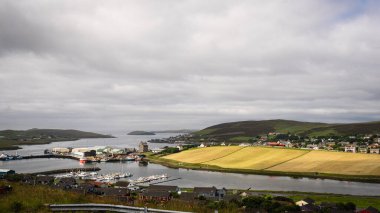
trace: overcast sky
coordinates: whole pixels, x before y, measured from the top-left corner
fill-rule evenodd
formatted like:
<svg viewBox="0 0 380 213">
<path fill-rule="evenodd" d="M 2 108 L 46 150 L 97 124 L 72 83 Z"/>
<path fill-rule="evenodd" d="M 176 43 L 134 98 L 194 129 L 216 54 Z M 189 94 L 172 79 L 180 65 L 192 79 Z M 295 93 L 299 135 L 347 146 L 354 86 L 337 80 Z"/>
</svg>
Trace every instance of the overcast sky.
<svg viewBox="0 0 380 213">
<path fill-rule="evenodd" d="M 312 0 L 235 1 L 212 0 L 208 1 L 154 0 L 118 1 L 114 0 L 62 1 L 40 0 L 28 1 L 0 0 L 0 129 L 55 128 L 71 128 L 102 131 L 143 129 L 150 130 L 189 128 L 198 129 L 222 122 L 243 120 L 284 119 L 331 122 L 354 122 L 380 120 L 380 1 L 340 0 Z"/>
</svg>

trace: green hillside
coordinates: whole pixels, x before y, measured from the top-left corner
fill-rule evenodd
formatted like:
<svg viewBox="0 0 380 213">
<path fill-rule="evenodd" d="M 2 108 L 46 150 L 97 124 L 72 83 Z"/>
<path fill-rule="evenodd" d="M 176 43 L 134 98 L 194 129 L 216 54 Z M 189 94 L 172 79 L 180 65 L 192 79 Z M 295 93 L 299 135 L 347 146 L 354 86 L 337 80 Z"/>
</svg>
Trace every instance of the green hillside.
<svg viewBox="0 0 380 213">
<path fill-rule="evenodd" d="M 44 144 L 57 141 L 69 141 L 76 140 L 84 138 L 111 138 L 114 136 L 99 134 L 97 133 L 87 132 L 76 130 L 70 130 L 48 129 L 31 129 L 29 130 L 4 130 L 0 131 L 0 150 L 10 150 L 19 149 L 19 145 L 27 145 Z"/>
<path fill-rule="evenodd" d="M 265 135 L 270 132 L 274 132 L 287 134 L 288 133 L 300 135 L 317 136 L 340 135 L 350 135 L 361 134 L 380 133 L 380 122 L 355 123 L 347 124 L 333 124 L 313 122 L 304 122 L 288 120 L 264 120 L 262 121 L 245 121 L 226 123 L 211 126 L 194 133 L 195 136 L 222 138 L 231 138 L 254 137 L 260 135 Z"/>
</svg>

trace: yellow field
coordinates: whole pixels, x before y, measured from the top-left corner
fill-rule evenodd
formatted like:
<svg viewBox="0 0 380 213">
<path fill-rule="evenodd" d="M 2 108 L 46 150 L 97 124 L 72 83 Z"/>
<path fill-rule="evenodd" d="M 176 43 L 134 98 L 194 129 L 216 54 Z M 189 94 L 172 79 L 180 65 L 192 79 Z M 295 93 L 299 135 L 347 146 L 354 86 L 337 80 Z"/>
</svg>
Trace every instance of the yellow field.
<svg viewBox="0 0 380 213">
<path fill-rule="evenodd" d="M 210 147 L 195 149 L 174 154 L 167 156 L 163 157 L 166 159 L 174 160 L 189 163 L 201 163 L 215 159 L 225 156 L 234 152 L 238 150 L 242 149 L 242 147 L 235 146 L 231 147 L 224 146 L 220 146 L 218 147 Z"/>
<path fill-rule="evenodd" d="M 273 167 L 269 169 L 275 171 L 298 172 L 311 172 L 330 173 L 339 174 L 362 175 L 380 175 L 380 155 L 376 154 L 345 153 L 339 152 L 313 151 L 305 155 L 298 158 Z"/>
<path fill-rule="evenodd" d="M 227 168 L 251 169 L 258 170 L 265 169 L 300 156 L 307 153 L 308 151 L 303 150 L 285 149 L 281 149 L 280 151 L 276 148 L 249 147 L 248 147 L 247 147 L 237 152 L 235 152 L 223 158 L 219 158 L 219 159 L 207 162 L 207 164 Z"/>
<path fill-rule="evenodd" d="M 166 156 L 163 158 L 167 159 L 190 163 L 198 163 L 218 166 L 224 168 L 263 170 L 270 171 L 293 172 L 313 172 L 350 175 L 376 175 L 380 176 L 380 155 L 374 154 L 345 153 L 339 152 L 315 151 L 277 148 L 253 147 L 223 146 L 215 147 L 199 148 Z"/>
</svg>

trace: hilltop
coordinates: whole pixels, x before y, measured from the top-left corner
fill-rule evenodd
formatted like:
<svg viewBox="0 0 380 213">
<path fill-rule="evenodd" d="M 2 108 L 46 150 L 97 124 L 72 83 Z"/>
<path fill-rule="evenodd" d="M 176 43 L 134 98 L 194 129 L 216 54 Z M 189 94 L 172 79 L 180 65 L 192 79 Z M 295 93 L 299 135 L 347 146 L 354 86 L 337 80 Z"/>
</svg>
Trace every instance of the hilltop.
<svg viewBox="0 0 380 213">
<path fill-rule="evenodd" d="M 380 121 L 374 122 L 359 123 L 339 124 L 334 124 L 314 122 L 305 122 L 289 120 L 263 120 L 261 121 L 245 121 L 225 123 L 220 124 L 208 127 L 202 130 L 192 133 L 196 136 L 207 137 L 221 138 L 252 137 L 269 134 L 267 133 L 272 132 L 287 134 L 295 134 L 305 136 L 324 136 L 335 135 L 339 136 L 363 134 L 375 134 L 380 132 Z"/>
<path fill-rule="evenodd" d="M 95 133 L 76 130 L 47 129 L 31 129 L 27 130 L 4 130 L 0 131 L 0 150 L 13 150 L 21 148 L 17 145 L 27 145 L 44 144 L 57 141 L 71 141 L 80 139 L 85 138 L 112 138 L 114 136 Z"/>
</svg>

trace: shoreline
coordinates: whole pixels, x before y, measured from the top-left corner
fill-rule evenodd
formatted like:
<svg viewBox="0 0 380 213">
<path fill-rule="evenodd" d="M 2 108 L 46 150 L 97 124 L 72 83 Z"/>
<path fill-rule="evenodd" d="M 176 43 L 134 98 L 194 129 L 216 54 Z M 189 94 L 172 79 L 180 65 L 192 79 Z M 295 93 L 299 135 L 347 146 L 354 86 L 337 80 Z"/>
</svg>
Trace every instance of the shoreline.
<svg viewBox="0 0 380 213">
<path fill-rule="evenodd" d="M 290 172 L 272 171 L 242 169 L 224 168 L 216 166 L 210 165 L 199 164 L 187 163 L 171 160 L 163 159 L 160 157 L 153 156 L 150 152 L 149 154 L 146 154 L 146 160 L 152 163 L 160 164 L 169 168 L 178 168 L 196 170 L 210 171 L 219 172 L 231 173 L 244 174 L 249 174 L 271 176 L 278 176 L 296 178 L 324 179 L 327 179 L 341 181 L 359 182 L 368 183 L 373 183 L 380 184 L 380 176 L 363 176 L 347 175 L 333 174 L 313 172 L 313 173 Z"/>
<path fill-rule="evenodd" d="M 23 148 L 19 146 L 26 146 L 50 144 L 56 142 L 66 142 L 77 141 L 83 139 L 90 139 L 109 138 L 117 138 L 114 136 L 108 136 L 110 137 L 105 137 L 87 138 L 75 138 L 64 140 L 60 139 L 56 140 L 38 141 L 31 143 L 19 142 L 19 144 L 16 140 L 15 144 L 13 141 L 12 144 L 10 144 L 2 145 L 2 141 L 0 139 L 0 151 L 11 151 L 23 149 Z M 4 142 L 8 142 L 9 144 L 9 140 Z"/>
</svg>

